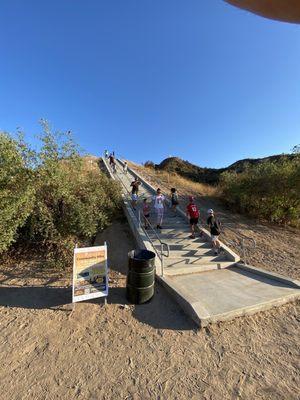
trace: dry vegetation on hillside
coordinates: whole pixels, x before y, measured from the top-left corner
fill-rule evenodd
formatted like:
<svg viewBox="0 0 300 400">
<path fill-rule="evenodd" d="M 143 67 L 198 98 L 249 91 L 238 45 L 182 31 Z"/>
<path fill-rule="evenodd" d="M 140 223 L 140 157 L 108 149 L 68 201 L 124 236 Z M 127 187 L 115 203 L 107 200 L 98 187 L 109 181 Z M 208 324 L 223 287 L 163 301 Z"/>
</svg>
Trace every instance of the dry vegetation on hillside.
<svg viewBox="0 0 300 400">
<path fill-rule="evenodd" d="M 159 170 L 152 168 L 147 168 L 129 161 L 128 165 L 138 172 L 145 176 L 150 183 L 154 185 L 161 185 L 164 190 L 168 193 L 171 187 L 175 187 L 179 190 L 179 195 L 191 195 L 196 193 L 203 196 L 217 196 L 217 191 L 216 187 L 203 183 L 195 182 L 181 176 L 176 173 L 172 172 L 170 173 L 163 170 Z"/>
</svg>

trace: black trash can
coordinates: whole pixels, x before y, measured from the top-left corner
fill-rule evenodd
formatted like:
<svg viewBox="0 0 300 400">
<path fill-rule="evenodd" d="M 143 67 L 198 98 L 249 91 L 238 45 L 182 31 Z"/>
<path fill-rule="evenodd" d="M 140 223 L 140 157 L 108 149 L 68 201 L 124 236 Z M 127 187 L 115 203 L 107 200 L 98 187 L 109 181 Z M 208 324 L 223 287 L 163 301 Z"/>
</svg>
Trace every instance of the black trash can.
<svg viewBox="0 0 300 400">
<path fill-rule="evenodd" d="M 152 298 L 154 294 L 155 272 L 155 253 L 151 251 L 145 250 L 136 249 L 129 252 L 128 255 L 128 266 L 127 283 L 126 288 L 127 298 L 130 303 L 137 304 L 142 304 L 148 301 Z"/>
</svg>

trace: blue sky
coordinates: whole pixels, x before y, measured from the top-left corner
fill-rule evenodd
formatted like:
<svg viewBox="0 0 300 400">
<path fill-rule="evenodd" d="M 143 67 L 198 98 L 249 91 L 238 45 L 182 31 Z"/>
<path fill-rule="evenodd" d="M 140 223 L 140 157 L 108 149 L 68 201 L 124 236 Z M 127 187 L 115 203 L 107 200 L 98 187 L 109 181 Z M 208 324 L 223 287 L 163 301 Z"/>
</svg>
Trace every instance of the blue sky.
<svg viewBox="0 0 300 400">
<path fill-rule="evenodd" d="M 13 132 L 20 126 L 26 132 L 28 141 L 35 142 L 35 134 L 39 132 L 38 120 L 46 117 L 56 129 L 72 131 L 76 140 L 87 152 L 98 155 L 106 148 L 113 150 L 127 158 L 139 162 L 150 160 L 158 162 L 170 155 L 183 158 L 202 166 L 221 167 L 243 158 L 251 158 L 286 152 L 300 142 L 300 26 L 268 20 L 234 8 L 220 0 L 45 0 L 7 0 L 0 3 L 0 129 Z"/>
</svg>

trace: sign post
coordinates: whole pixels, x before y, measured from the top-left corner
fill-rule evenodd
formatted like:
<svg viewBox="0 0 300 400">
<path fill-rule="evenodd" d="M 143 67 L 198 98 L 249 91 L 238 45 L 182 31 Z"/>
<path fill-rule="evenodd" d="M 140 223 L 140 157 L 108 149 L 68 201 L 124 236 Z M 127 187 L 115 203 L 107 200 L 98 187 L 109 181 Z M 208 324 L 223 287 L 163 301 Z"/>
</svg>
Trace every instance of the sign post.
<svg viewBox="0 0 300 400">
<path fill-rule="evenodd" d="M 107 254 L 107 246 L 105 242 L 104 246 L 98 246 L 82 248 L 74 248 L 73 275 L 72 300 L 73 303 L 85 300 L 101 297 L 105 297 L 105 305 L 106 303 L 106 298 L 108 294 L 108 277 Z"/>
</svg>

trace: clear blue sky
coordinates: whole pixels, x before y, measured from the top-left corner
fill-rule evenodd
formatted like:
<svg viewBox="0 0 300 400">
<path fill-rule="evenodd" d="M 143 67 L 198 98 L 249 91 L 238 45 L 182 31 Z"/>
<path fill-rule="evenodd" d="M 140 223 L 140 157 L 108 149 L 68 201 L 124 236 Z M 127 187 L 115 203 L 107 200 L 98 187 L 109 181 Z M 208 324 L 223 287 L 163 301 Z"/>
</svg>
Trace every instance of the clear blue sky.
<svg viewBox="0 0 300 400">
<path fill-rule="evenodd" d="M 3 0 L 0 5 L 0 129 L 12 132 L 22 126 L 31 142 L 39 129 L 38 121 L 41 117 L 49 120 L 55 128 L 72 131 L 76 139 L 87 152 L 98 155 L 107 147 L 132 160 L 142 162 L 150 159 L 158 162 L 169 155 L 178 156 L 202 166 L 222 167 L 242 158 L 251 158 L 286 152 L 300 142 L 300 26 L 268 20 L 236 9 L 219 0 Z"/>
</svg>

